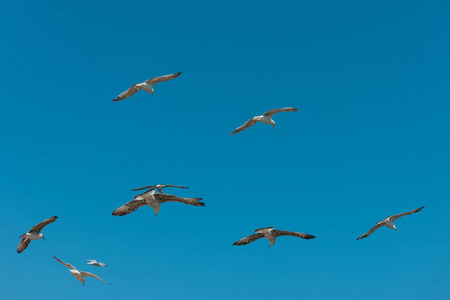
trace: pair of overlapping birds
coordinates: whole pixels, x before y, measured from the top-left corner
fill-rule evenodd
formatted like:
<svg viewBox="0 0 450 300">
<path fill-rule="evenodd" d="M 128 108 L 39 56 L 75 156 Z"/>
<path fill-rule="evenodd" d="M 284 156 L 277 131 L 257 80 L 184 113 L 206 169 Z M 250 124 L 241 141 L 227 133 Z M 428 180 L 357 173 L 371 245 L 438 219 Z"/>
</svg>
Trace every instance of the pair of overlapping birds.
<svg viewBox="0 0 450 300">
<path fill-rule="evenodd" d="M 187 187 L 172 185 L 158 184 L 135 189 L 131 191 L 149 189 L 143 193 L 134 197 L 135 198 L 113 211 L 112 215 L 119 216 L 124 216 L 134 211 L 143 206 L 148 205 L 153 208 L 155 212 L 155 217 L 159 213 L 161 204 L 167 202 L 178 202 L 195 206 L 205 206 L 205 203 L 201 202 L 202 198 L 185 198 L 163 193 L 163 189 L 170 187 L 187 189 Z M 256 233 L 241 239 L 232 245 L 245 245 L 264 237 L 270 242 L 269 247 L 275 244 L 276 238 L 280 236 L 293 236 L 308 240 L 316 238 L 312 235 L 298 232 L 278 230 L 273 227 L 268 227 L 255 230 Z M 178 73 L 155 77 L 140 83 L 134 84 L 128 89 L 120 94 L 112 101 L 118 101 L 123 100 L 135 94 L 142 89 L 154 95 L 153 85 L 165 81 L 171 80 L 179 76 L 181 72 Z M 298 111 L 298 108 L 286 107 L 287 108 L 273 109 L 268 111 L 261 115 L 253 117 L 230 133 L 234 134 L 249 128 L 259 122 L 270 125 L 275 129 L 275 123 L 272 118 L 276 113 Z M 20 253 L 26 249 L 32 240 L 44 239 L 44 235 L 40 233 L 43 228 L 49 224 L 54 222 L 59 217 L 53 216 L 32 227 L 28 232 L 20 236 L 21 240 L 16 252 Z M 390 216 L 379 222 L 356 240 L 366 238 L 376 230 L 384 226 L 397 230 L 393 222 L 402 217 L 408 215 L 421 211 L 425 207 L 421 207 L 410 211 Z M 84 284 L 86 277 L 92 277 L 108 283 L 99 277 L 91 273 L 77 270 L 73 265 L 64 262 L 53 256 L 58 261 L 62 264 L 71 269 L 69 273 Z M 89 260 L 88 264 L 99 267 L 105 267 L 105 264 L 94 260 Z M 160 193 L 155 193 L 157 189 Z"/>
</svg>

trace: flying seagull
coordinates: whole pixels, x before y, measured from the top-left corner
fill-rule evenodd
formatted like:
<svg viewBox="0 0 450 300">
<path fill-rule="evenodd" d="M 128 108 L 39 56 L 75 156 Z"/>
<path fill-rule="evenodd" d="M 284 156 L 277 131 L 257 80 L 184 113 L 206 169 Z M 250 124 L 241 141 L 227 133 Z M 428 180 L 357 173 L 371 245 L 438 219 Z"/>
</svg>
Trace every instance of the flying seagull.
<svg viewBox="0 0 450 300">
<path fill-rule="evenodd" d="M 122 206 L 113 211 L 112 215 L 123 216 L 128 214 L 136 210 L 141 207 L 146 205 L 150 205 L 155 211 L 155 218 L 159 212 L 161 203 L 173 201 L 187 204 L 195 206 L 205 206 L 205 203 L 199 202 L 203 198 L 184 198 L 173 195 L 166 194 L 160 193 L 155 194 L 155 189 L 150 189 L 144 193 L 134 197 L 134 199 L 128 202 Z"/>
<path fill-rule="evenodd" d="M 132 191 L 136 191 L 146 189 L 152 188 L 156 188 L 160 193 L 163 193 L 163 189 L 167 187 L 172 187 L 185 189 L 189 189 L 189 187 L 178 186 L 174 185 L 169 185 L 160 184 L 156 185 L 153 185 L 140 188 L 133 189 Z"/>
<path fill-rule="evenodd" d="M 276 238 L 280 236 L 292 236 L 299 237 L 305 239 L 313 239 L 316 237 L 315 236 L 303 233 L 287 231 L 283 231 L 277 230 L 272 227 L 268 227 L 266 228 L 261 228 L 254 231 L 257 232 L 257 233 L 244 238 L 234 243 L 233 245 L 245 245 L 250 243 L 256 240 L 264 237 L 268 239 L 270 243 L 269 247 L 275 244 Z"/>
<path fill-rule="evenodd" d="M 133 84 L 130 88 L 118 95 L 117 98 L 112 100 L 113 101 L 118 101 L 123 100 L 133 95 L 139 91 L 139 90 L 143 89 L 153 95 L 154 91 L 153 86 L 158 83 L 161 82 L 171 80 L 179 76 L 182 72 L 177 72 L 179 73 L 161 76 L 152 78 L 145 81 L 137 84 Z"/>
<path fill-rule="evenodd" d="M 272 119 L 272 116 L 277 113 L 284 112 L 289 112 L 298 111 L 298 108 L 297 108 L 285 107 L 287 108 L 278 109 L 274 109 L 266 112 L 262 115 L 260 116 L 256 116 L 250 119 L 244 124 L 237 128 L 232 132 L 229 134 L 234 134 L 244 130 L 254 125 L 259 121 L 263 123 L 268 124 L 273 126 L 273 129 L 275 129 L 275 123 Z"/>
<path fill-rule="evenodd" d="M 76 279 L 82 282 L 82 283 L 84 287 L 85 277 L 93 277 L 102 281 L 110 285 L 110 283 L 109 283 L 95 275 L 91 273 L 77 270 L 73 265 L 66 263 L 65 263 L 54 256 L 52 257 L 54 258 L 62 264 L 71 269 L 70 272 L 71 274 L 69 275 L 74 275 Z"/>
<path fill-rule="evenodd" d="M 379 222 L 368 231 L 364 234 L 357 238 L 357 240 L 362 239 L 367 237 L 371 234 L 376 230 L 384 226 L 397 230 L 396 226 L 392 223 L 401 217 L 421 211 L 424 207 L 425 206 L 418 208 L 408 212 L 397 214 L 398 215 L 389 216 L 383 220 Z"/>
<path fill-rule="evenodd" d="M 95 261 L 97 260 L 88 259 L 87 261 L 90 261 L 86 264 L 95 266 L 99 267 L 103 267 L 107 266 L 106 264 L 99 262 Z"/>
<path fill-rule="evenodd" d="M 53 216 L 53 217 L 47 219 L 39 223 L 31 228 L 28 233 L 23 234 L 18 238 L 22 238 L 18 246 L 17 251 L 19 253 L 23 252 L 28 246 L 30 244 L 31 240 L 45 239 L 43 234 L 39 232 L 47 225 L 54 222 L 58 218 L 57 216 Z"/>
</svg>

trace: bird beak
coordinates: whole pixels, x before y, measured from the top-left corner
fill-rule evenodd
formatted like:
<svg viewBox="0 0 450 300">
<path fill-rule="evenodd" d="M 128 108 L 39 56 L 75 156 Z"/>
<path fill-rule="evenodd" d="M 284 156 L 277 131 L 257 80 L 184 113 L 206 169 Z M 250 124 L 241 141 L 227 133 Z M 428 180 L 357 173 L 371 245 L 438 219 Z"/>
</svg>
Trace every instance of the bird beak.
<svg viewBox="0 0 450 300">
<path fill-rule="evenodd" d="M 273 125 L 273 129 L 275 129 L 275 125 Z"/>
<path fill-rule="evenodd" d="M 42 239 L 45 239 L 45 237 L 42 237 Z"/>
</svg>

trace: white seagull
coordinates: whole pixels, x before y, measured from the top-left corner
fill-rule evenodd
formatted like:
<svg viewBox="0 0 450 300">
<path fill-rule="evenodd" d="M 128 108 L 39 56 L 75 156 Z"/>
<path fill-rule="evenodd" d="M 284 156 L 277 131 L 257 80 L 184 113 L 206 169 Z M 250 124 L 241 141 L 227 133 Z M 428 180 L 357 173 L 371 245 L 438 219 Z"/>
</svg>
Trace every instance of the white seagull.
<svg viewBox="0 0 450 300">
<path fill-rule="evenodd" d="M 357 238 L 357 240 L 362 239 L 367 237 L 379 228 L 384 226 L 397 230 L 396 226 L 392 223 L 401 217 L 421 211 L 424 207 L 425 206 L 418 208 L 408 212 L 397 214 L 398 215 L 389 216 L 383 220 L 379 222 L 369 230 L 369 231 Z"/>
<path fill-rule="evenodd" d="M 95 266 L 99 267 L 103 267 L 107 266 L 106 264 L 99 262 L 95 261 L 97 260 L 88 259 L 87 261 L 90 261 L 86 264 Z"/>
<path fill-rule="evenodd" d="M 261 228 L 254 231 L 257 232 L 257 233 L 244 238 L 234 243 L 233 245 L 245 245 L 250 243 L 256 240 L 264 237 L 270 241 L 270 243 L 269 247 L 270 247 L 275 244 L 276 238 L 280 236 L 292 236 L 299 237 L 305 239 L 312 239 L 316 238 L 315 236 L 303 233 L 287 231 L 282 231 L 274 229 L 274 227 L 268 227 L 266 228 Z"/>
<path fill-rule="evenodd" d="M 287 108 L 278 109 L 274 109 L 266 112 L 262 115 L 260 116 L 256 116 L 250 119 L 244 124 L 237 128 L 232 132 L 230 133 L 231 135 L 237 133 L 246 129 L 256 124 L 258 121 L 263 123 L 268 124 L 273 126 L 273 129 L 275 129 L 275 123 L 272 119 L 272 116 L 277 113 L 284 112 L 289 112 L 298 111 L 298 108 L 286 107 Z"/>
<path fill-rule="evenodd" d="M 85 277 L 92 277 L 100 280 L 110 285 L 110 283 L 109 283 L 95 275 L 91 273 L 77 270 L 73 265 L 66 263 L 65 263 L 54 256 L 52 257 L 54 258 L 62 264 L 71 269 L 70 272 L 71 274 L 69 275 L 74 275 L 74 277 L 78 280 L 82 282 L 82 283 L 84 287 Z"/>
<path fill-rule="evenodd" d="M 196 206 L 205 206 L 205 203 L 199 202 L 203 198 L 184 198 L 173 195 L 166 194 L 160 193 L 155 194 L 155 189 L 150 189 L 144 193 L 134 197 L 134 199 L 128 202 L 122 206 L 113 211 L 112 215 L 123 216 L 128 214 L 134 211 L 143 206 L 148 205 L 152 207 L 155 211 L 155 218 L 160 210 L 161 203 L 173 201 L 191 205 Z"/>
<path fill-rule="evenodd" d="M 19 253 L 23 252 L 28 246 L 30 244 L 31 240 L 45 239 L 43 234 L 39 232 L 47 225 L 54 222 L 58 217 L 57 216 L 53 216 L 53 217 L 47 219 L 39 223 L 31 228 L 28 233 L 23 234 L 18 238 L 22 238 L 18 246 L 17 251 Z"/>
<path fill-rule="evenodd" d="M 157 185 L 153 185 L 140 188 L 133 189 L 132 191 L 136 191 L 146 189 L 155 188 L 161 193 L 163 193 L 163 189 L 167 187 L 172 187 L 185 189 L 189 189 L 189 187 L 178 186 L 174 185 L 169 185 L 159 184 Z"/>
<path fill-rule="evenodd" d="M 152 78 L 145 81 L 137 84 L 133 84 L 130 88 L 120 94 L 117 98 L 112 100 L 113 101 L 118 101 L 123 100 L 133 95 L 139 91 L 139 90 L 143 89 L 153 95 L 154 91 L 153 86 L 158 83 L 161 82 L 171 80 L 179 76 L 182 72 L 177 72 L 179 73 L 161 76 Z"/>
</svg>

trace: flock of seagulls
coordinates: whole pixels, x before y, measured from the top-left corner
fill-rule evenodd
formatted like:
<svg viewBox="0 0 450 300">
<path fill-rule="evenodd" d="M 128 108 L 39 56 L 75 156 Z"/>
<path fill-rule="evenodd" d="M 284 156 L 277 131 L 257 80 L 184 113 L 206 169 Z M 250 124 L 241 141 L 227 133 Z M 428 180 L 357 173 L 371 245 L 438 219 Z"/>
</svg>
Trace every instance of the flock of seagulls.
<svg viewBox="0 0 450 300">
<path fill-rule="evenodd" d="M 169 202 L 177 202 L 195 206 L 205 206 L 205 202 L 201 202 L 202 198 L 186 198 L 163 193 L 164 188 L 171 188 L 188 189 L 188 187 L 165 184 L 157 184 L 134 189 L 132 191 L 148 190 L 143 193 L 136 196 L 130 201 L 113 211 L 111 215 L 118 216 L 123 216 L 127 215 L 141 207 L 148 205 L 155 211 L 155 218 L 158 214 L 162 203 Z M 277 236 L 292 236 L 308 240 L 315 239 L 314 235 L 290 231 L 278 230 L 273 227 L 267 227 L 254 230 L 256 233 L 236 241 L 233 245 L 246 245 L 264 237 L 270 242 L 269 247 L 275 244 Z M 119 101 L 130 97 L 142 89 L 153 95 L 154 91 L 153 86 L 160 82 L 171 80 L 180 76 L 181 72 L 152 78 L 138 84 L 134 84 L 128 89 L 117 96 L 113 101 Z M 231 135 L 245 130 L 259 122 L 270 125 L 275 129 L 275 121 L 271 118 L 276 114 L 282 112 L 291 112 L 298 111 L 298 108 L 287 107 L 285 108 L 269 110 L 262 115 L 253 117 L 230 133 Z M 29 245 L 32 240 L 44 239 L 44 235 L 40 233 L 44 227 L 56 221 L 57 216 L 53 216 L 41 222 L 34 226 L 26 233 L 20 236 L 21 240 L 17 248 L 18 253 L 23 252 Z M 364 234 L 356 239 L 359 240 L 367 237 L 379 228 L 385 226 L 397 230 L 393 222 L 402 217 L 408 215 L 421 211 L 425 207 L 421 207 L 411 211 L 390 216 L 379 222 Z M 70 274 L 72 275 L 84 285 L 86 277 L 92 277 L 100 280 L 108 284 L 111 284 L 91 273 L 78 270 L 72 265 L 64 262 L 53 256 L 53 258 L 70 269 Z M 105 267 L 108 265 L 88 258 L 88 265 L 99 267 Z"/>
</svg>

